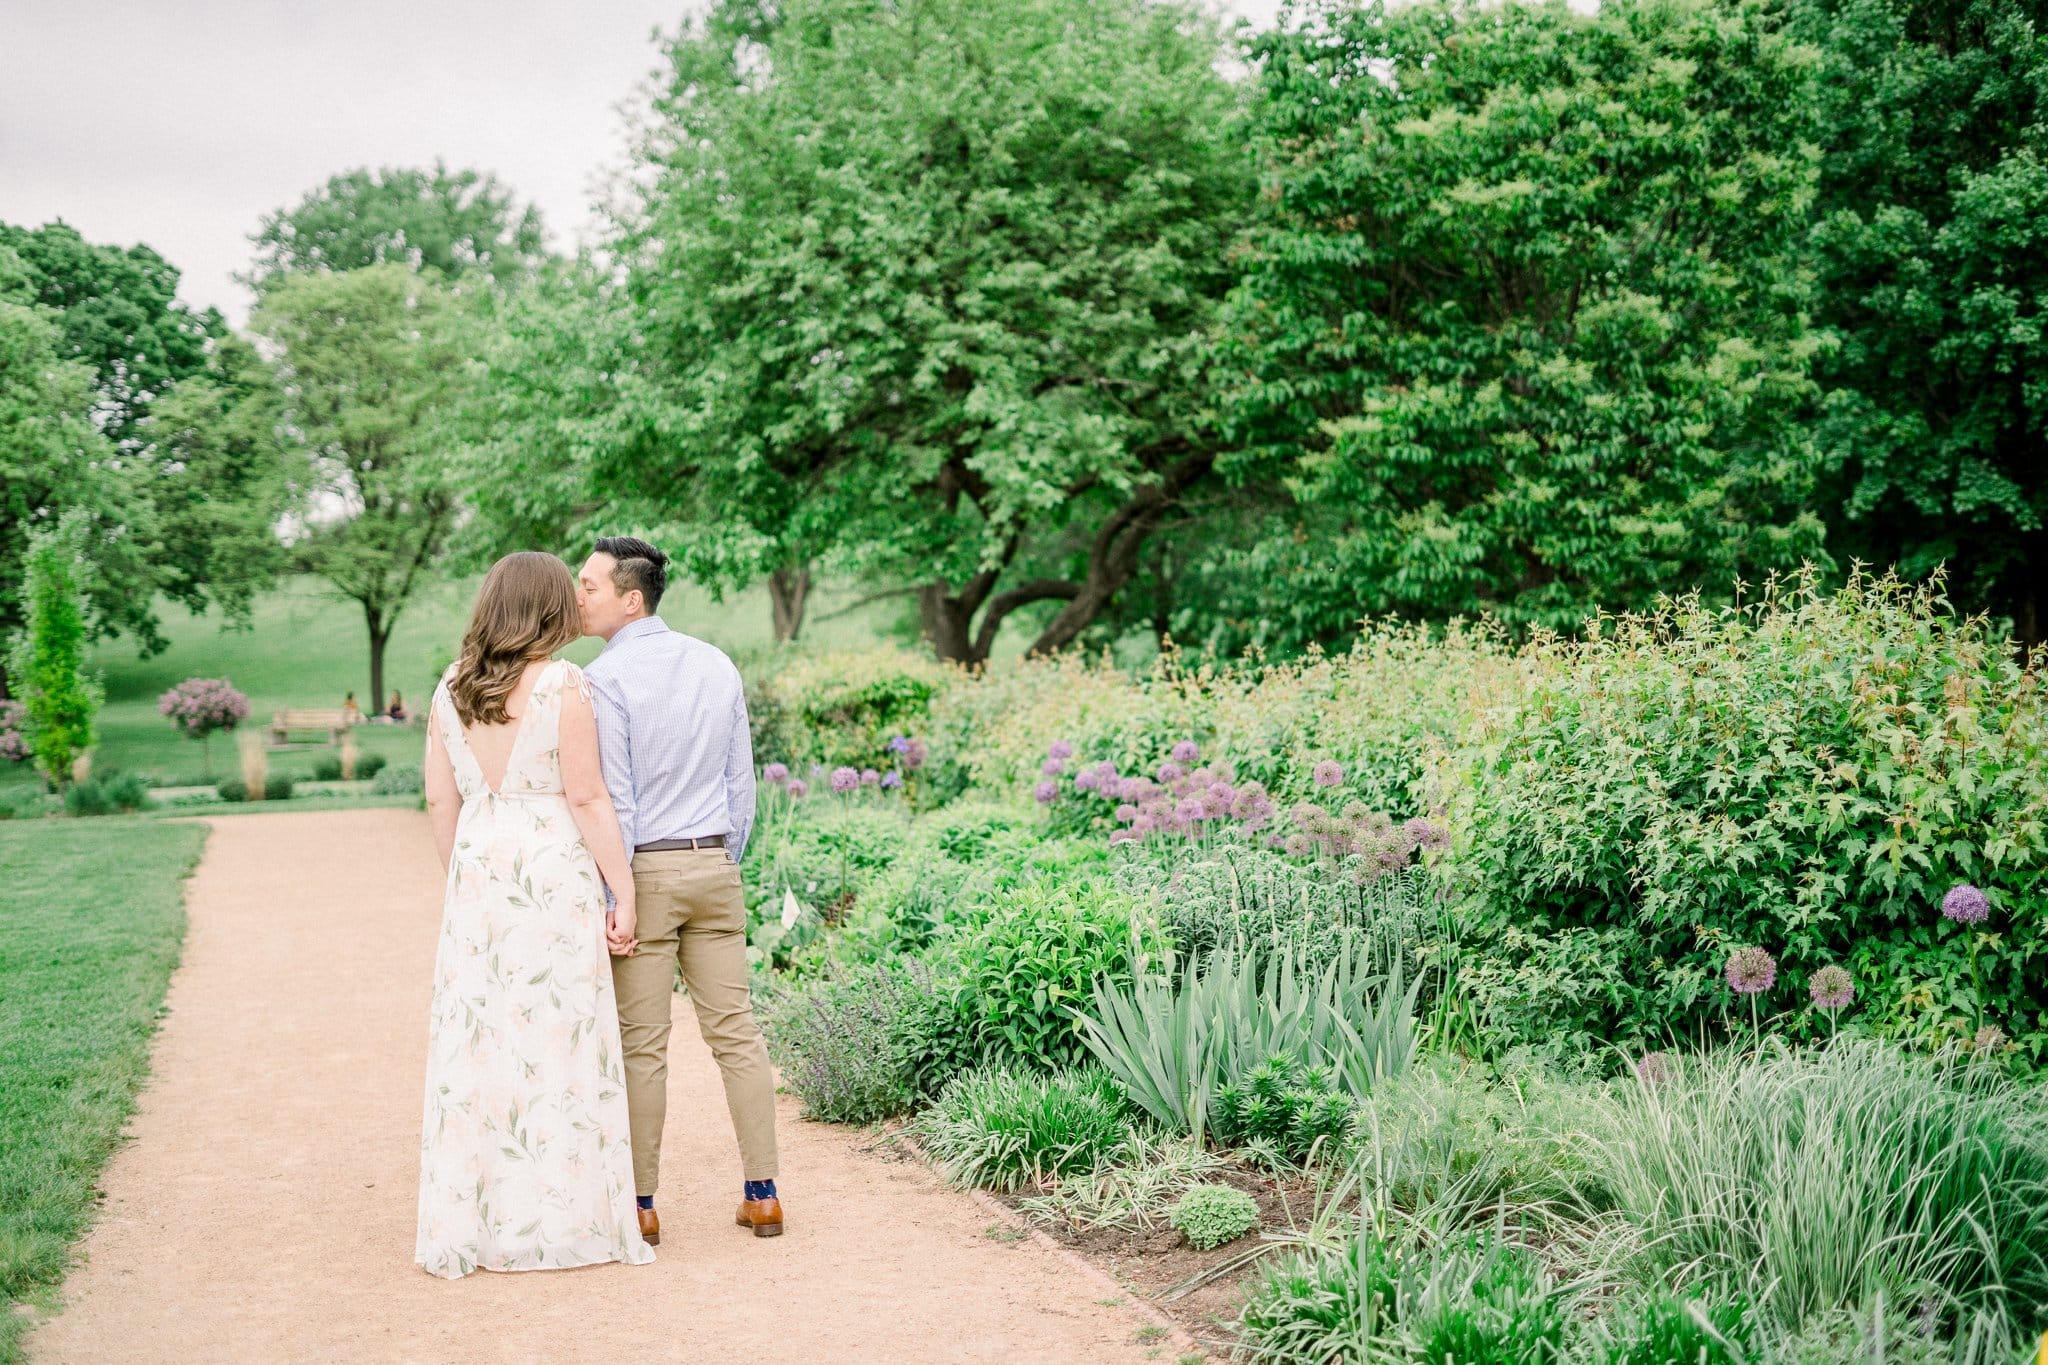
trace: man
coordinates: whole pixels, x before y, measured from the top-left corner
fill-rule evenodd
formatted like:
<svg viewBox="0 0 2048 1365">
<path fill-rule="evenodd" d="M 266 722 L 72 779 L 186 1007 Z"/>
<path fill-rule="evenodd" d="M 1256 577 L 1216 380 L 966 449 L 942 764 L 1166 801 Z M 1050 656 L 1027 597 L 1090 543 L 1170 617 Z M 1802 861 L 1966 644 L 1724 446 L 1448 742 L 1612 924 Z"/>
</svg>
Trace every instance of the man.
<svg viewBox="0 0 2048 1365">
<path fill-rule="evenodd" d="M 736 1221 L 759 1236 L 780 1235 L 784 1219 L 775 1186 L 774 1082 L 764 1041 L 752 1013 L 745 940 L 746 914 L 738 864 L 756 811 L 750 735 L 741 680 L 729 657 L 712 645 L 672 630 L 655 615 L 665 587 L 668 558 L 650 543 L 631 537 L 602 538 L 580 571 L 578 598 L 584 632 L 606 640 L 604 651 L 584 672 L 592 691 L 603 773 L 631 859 L 638 906 L 637 944 L 612 960 L 623 1051 L 640 1230 L 650 1245 L 660 1241 L 654 1206 L 666 1101 L 667 1052 L 675 981 L 679 971 L 719 1066 L 743 1163 L 743 1195 Z"/>
</svg>

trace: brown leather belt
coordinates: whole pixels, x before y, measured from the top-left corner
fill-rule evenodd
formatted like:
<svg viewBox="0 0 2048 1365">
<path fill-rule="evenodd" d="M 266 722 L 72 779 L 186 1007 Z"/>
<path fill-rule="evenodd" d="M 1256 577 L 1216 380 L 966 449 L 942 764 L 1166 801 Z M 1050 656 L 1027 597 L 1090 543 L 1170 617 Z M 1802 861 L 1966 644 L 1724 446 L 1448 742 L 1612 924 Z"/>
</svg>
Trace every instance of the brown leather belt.
<svg viewBox="0 0 2048 1365">
<path fill-rule="evenodd" d="M 727 836 L 721 834 L 696 838 L 666 839 L 635 846 L 634 853 L 647 853 L 665 851 L 724 848 Z"/>
</svg>

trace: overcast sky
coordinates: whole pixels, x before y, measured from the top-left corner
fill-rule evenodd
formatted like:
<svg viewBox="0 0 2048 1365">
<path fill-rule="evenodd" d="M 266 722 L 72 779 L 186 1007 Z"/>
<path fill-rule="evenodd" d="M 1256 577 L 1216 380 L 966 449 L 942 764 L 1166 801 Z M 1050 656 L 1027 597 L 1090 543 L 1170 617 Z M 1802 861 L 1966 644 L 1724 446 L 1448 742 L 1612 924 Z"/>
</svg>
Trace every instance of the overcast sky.
<svg viewBox="0 0 2048 1365">
<path fill-rule="evenodd" d="M 624 124 L 618 109 L 657 62 L 652 32 L 674 27 L 688 0 L 0 0 L 0 221 L 34 226 L 61 217 L 94 242 L 148 243 L 184 272 L 181 296 L 243 321 L 250 300 L 230 276 L 247 265 L 250 234 L 263 214 L 294 202 L 333 173 L 358 166 L 449 165 L 485 169 L 541 208 L 556 246 L 568 246 L 587 228 L 597 174 L 622 156 Z M 1223 10 L 1268 23 L 1280 0 L 1223 0 Z"/>
</svg>

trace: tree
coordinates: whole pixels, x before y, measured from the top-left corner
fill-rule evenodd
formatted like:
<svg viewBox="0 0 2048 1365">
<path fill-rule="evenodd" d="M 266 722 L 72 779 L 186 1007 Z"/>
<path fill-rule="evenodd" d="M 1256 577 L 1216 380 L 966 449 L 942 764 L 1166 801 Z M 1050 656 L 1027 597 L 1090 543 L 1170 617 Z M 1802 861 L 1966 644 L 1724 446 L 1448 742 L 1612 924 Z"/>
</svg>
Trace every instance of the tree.
<svg viewBox="0 0 2048 1365">
<path fill-rule="evenodd" d="M 74 764 L 94 743 L 93 721 L 99 705 L 98 691 L 84 676 L 83 665 L 87 634 L 80 586 L 89 537 L 82 519 L 73 515 L 55 528 L 36 531 L 25 554 L 23 595 L 25 626 L 12 645 L 11 673 L 21 684 L 28 725 L 28 748 L 37 765 L 51 783 L 61 788 L 71 777 Z"/>
<path fill-rule="evenodd" d="M 394 263 L 345 272 L 294 276 L 273 284 L 252 319 L 252 328 L 277 348 L 286 423 L 301 437 L 312 466 L 307 532 L 298 547 L 303 567 L 322 575 L 363 610 L 369 639 L 370 696 L 384 697 L 383 658 L 392 627 L 441 554 L 454 524 L 458 505 L 441 479 L 437 455 L 451 439 L 451 415 L 463 387 L 466 320 L 455 300 L 432 279 Z"/>
<path fill-rule="evenodd" d="M 59 221 L 34 229 L 0 224 L 0 249 L 12 248 L 22 265 L 29 302 L 51 310 L 58 319 L 60 355 L 89 365 L 99 397 L 96 417 L 105 436 L 126 455 L 141 445 L 140 429 L 154 401 L 185 377 L 204 371 L 210 344 L 227 334 L 226 326 L 216 309 L 196 314 L 175 298 L 180 272 L 145 244 L 121 248 L 88 243 L 77 230 Z"/>
<path fill-rule="evenodd" d="M 1254 485 L 1284 479 L 1301 509 L 1290 534 L 1263 535 L 1231 577 L 1249 596 L 1218 609 L 1290 620 L 1285 645 L 1344 636 L 1369 612 L 1436 618 L 1487 611 L 1520 626 L 1574 627 L 1595 607 L 1632 607 L 1698 584 L 1714 593 L 1822 553 L 1820 521 L 1806 510 L 1816 468 L 1804 418 L 1814 399 L 1809 279 L 1798 259 L 1815 177 L 1812 64 L 1761 5 L 1742 0 L 1610 5 L 1585 18 L 1560 3 L 1474 7 L 1428 2 L 1396 9 L 1327 1 L 1256 43 L 1255 147 L 1265 169 L 1264 210 L 1249 243 L 1225 355 L 1242 376 L 1229 408 L 1243 448 L 1227 472 Z"/>
<path fill-rule="evenodd" d="M 127 629 L 149 650 L 162 644 L 152 606 L 155 594 L 156 517 L 147 493 L 146 464 L 120 459 L 94 420 L 97 398 L 89 365 L 65 357 L 59 315 L 29 301 L 32 284 L 16 253 L 0 245 L 0 640 L 27 625 L 27 557 L 34 536 L 69 516 L 80 534 L 92 537 L 92 573 L 81 585 L 89 634 L 96 638 Z M 15 685 L 11 669 L 0 672 L 0 695 Z"/>
<path fill-rule="evenodd" d="M 2010 614 L 2023 647 L 2048 639 L 2041 579 L 2048 570 L 2048 388 L 2040 383 L 2048 358 L 2048 44 L 2041 5 L 2024 0 L 1798 0 L 1789 11 L 1794 32 L 1821 48 L 1827 116 L 1814 252 L 1820 285 L 1817 316 L 1843 339 L 1822 364 L 1832 394 L 1819 432 L 1828 467 L 1820 505 L 1830 510 L 1830 540 L 1848 553 L 1921 577 L 1946 562 L 1950 594 L 1964 608 Z"/>
<path fill-rule="evenodd" d="M 292 207 L 267 215 L 252 238 L 258 253 L 245 282 L 262 293 L 284 280 L 303 273 L 350 271 L 388 262 L 436 272 L 448 282 L 475 272 L 504 286 L 526 278 L 545 261 L 544 230 L 537 208 L 517 205 L 510 191 L 489 174 L 473 170 L 452 171 L 438 162 L 433 169 L 359 169 L 335 175 Z"/>
<path fill-rule="evenodd" d="M 1025 0 L 997 7 L 966 0 L 793 0 L 765 19 L 760 5 L 722 4 L 680 32 L 648 157 L 652 182 L 620 245 L 632 309 L 626 417 L 591 469 L 593 488 L 635 496 L 699 530 L 683 551 L 690 570 L 718 587 L 769 576 L 792 632 L 814 565 L 886 585 L 917 584 L 924 633 L 942 659 L 980 662 L 1012 612 L 1053 603 L 1032 648 L 1051 651 L 1076 639 L 1135 575 L 1143 545 L 1215 461 L 1204 420 L 1210 328 L 1229 276 L 1224 251 L 1250 203 L 1251 179 L 1228 134 L 1234 96 L 1216 72 L 1215 27 L 1188 9 L 1136 0 Z"/>
</svg>

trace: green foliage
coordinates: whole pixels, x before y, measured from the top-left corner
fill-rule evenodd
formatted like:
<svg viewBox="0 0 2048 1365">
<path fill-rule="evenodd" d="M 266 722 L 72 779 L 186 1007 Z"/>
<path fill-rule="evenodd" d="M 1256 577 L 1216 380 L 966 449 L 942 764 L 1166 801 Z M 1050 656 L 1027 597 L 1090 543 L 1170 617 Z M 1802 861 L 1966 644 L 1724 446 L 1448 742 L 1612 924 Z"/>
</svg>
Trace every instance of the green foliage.
<svg viewBox="0 0 2048 1365">
<path fill-rule="evenodd" d="M 1110 1078 L 1094 1069 L 1038 1075 L 997 1068 L 976 1070 L 953 1079 L 912 1127 L 925 1149 L 957 1184 L 1011 1191 L 1093 1167 L 1119 1152 L 1131 1134 L 1122 1092 Z"/>
<path fill-rule="evenodd" d="M 889 868 L 902 854 L 908 838 L 908 825 L 901 807 L 858 804 L 834 799 L 828 791 L 814 791 L 797 810 L 771 823 L 763 819 L 757 846 L 749 852 L 749 861 L 755 862 L 754 885 L 770 913 L 780 913 L 783 891 L 793 891 L 805 904 L 834 910 L 852 901 L 873 878 Z"/>
<path fill-rule="evenodd" d="M 1937 1065 L 1876 1044 L 1846 1040 L 1825 1050 L 1751 1057 L 1724 1054 L 1686 1063 L 1668 1082 L 1623 1087 L 1594 1155 L 1619 1210 L 1639 1226 L 1658 1263 L 1743 1294 L 1787 1331 L 1816 1313 L 1855 1307 L 1876 1293 L 1904 1303 L 1932 1297 L 1939 1312 L 1992 1310 L 2011 1314 L 2026 1331 L 2048 1327 L 2048 1121 L 2035 1094 L 2006 1082 L 1984 1063 Z"/>
<path fill-rule="evenodd" d="M 247 783 L 238 777 L 221 781 L 216 787 L 217 794 L 223 802 L 240 803 L 249 800 L 249 788 Z"/>
<path fill-rule="evenodd" d="M 1171 1211 L 1170 1224 L 1182 1233 L 1195 1249 L 1206 1251 L 1234 1240 L 1257 1228 L 1261 1220 L 1258 1204 L 1251 1196 L 1231 1186 L 1204 1184 L 1190 1188 L 1177 1202 Z"/>
<path fill-rule="evenodd" d="M 544 230 L 536 208 L 516 205 L 512 193 L 489 174 L 471 170 L 452 171 L 438 162 L 433 169 L 358 169 L 331 176 L 323 186 L 306 194 L 297 205 L 266 215 L 253 237 L 257 256 L 244 282 L 263 293 L 295 275 L 346 272 L 389 263 L 415 270 L 430 270 L 450 281 L 473 273 L 505 285 L 516 282 L 537 268 L 544 258 Z"/>
<path fill-rule="evenodd" d="M 1950 615 L 1932 591 L 1861 579 L 1830 595 L 1801 578 L 1740 609 L 1707 610 L 1689 598 L 1646 617 L 1612 620 L 1533 686 L 1497 744 L 1474 753 L 1466 843 L 1456 861 L 1477 917 L 1464 934 L 1465 984 L 1486 1007 L 1488 1022 L 1511 1038 L 1661 1041 L 1718 1027 L 1731 999 L 1721 975 L 1730 948 L 1760 943 L 1780 960 L 1779 988 L 1759 1000 L 1766 1014 L 1804 1006 L 1807 974 L 1828 962 L 1846 965 L 1879 1025 L 1937 1035 L 1958 1020 L 1994 1019 L 2036 1058 L 2048 1057 L 2048 774 L 2048 716 L 2038 675 L 2021 670 L 2001 640 Z M 1995 911 L 1980 935 L 1941 919 L 1941 899 L 1959 881 L 1982 886 Z M 1825 1032 L 1828 1021 L 1809 1010 L 1781 1021 L 1795 1033 Z"/>
<path fill-rule="evenodd" d="M 1625 1314 L 1619 1321 L 1608 1324 L 1605 1354 L 1597 1357 L 1604 1365 L 1744 1365 L 1754 1358 L 1755 1323 L 1746 1300 L 1738 1297 L 1706 1305 L 1675 1298 L 1661 1298 Z"/>
<path fill-rule="evenodd" d="M 1224 1168 L 1225 1160 L 1188 1137 L 1173 1137 L 1142 1129 L 1133 1132 L 1125 1147 L 1088 1170 L 1055 1179 L 1044 1193 L 1020 1200 L 1019 1209 L 1030 1216 L 1077 1231 L 1109 1227 L 1135 1231 L 1152 1231 L 1164 1221 L 1177 1197 L 1187 1189 Z"/>
<path fill-rule="evenodd" d="M 1230 408 L 1246 447 L 1228 466 L 1242 480 L 1285 479 L 1304 510 L 1266 526 L 1233 575 L 1243 593 L 1210 592 L 1210 615 L 1265 618 L 1265 640 L 1288 647 L 1346 636 L 1361 615 L 1387 611 L 1436 619 L 1486 612 L 1513 623 L 1571 628 L 1594 607 L 1646 607 L 1663 591 L 1729 592 L 1735 580 L 1821 556 L 1821 523 L 1810 509 L 1817 460 L 1802 416 L 1817 394 L 1808 370 L 1821 341 L 1805 321 L 1812 285 L 1799 257 L 1818 166 L 1812 60 L 1764 3 L 1616 4 L 1585 17 L 1565 4 L 1371 6 L 1326 0 L 1252 44 L 1260 85 L 1251 120 L 1268 206 L 1251 233 L 1224 356 L 1246 373 Z"/>
<path fill-rule="evenodd" d="M 1321 1066 L 1304 1065 L 1289 1053 L 1277 1053 L 1216 1090 L 1209 1129 L 1219 1143 L 1236 1146 L 1260 1145 L 1291 1161 L 1302 1162 L 1314 1157 L 1332 1159 L 1341 1153 L 1350 1136 L 1355 1103 L 1347 1094 L 1333 1090 L 1329 1071 Z"/>
<path fill-rule="evenodd" d="M 2048 276 L 2048 54 L 2040 8 L 2023 0 L 1800 0 L 1786 8 L 1788 27 L 1820 54 L 1824 152 L 1810 253 L 1818 279 L 1816 320 L 1839 333 L 1843 344 L 1821 358 L 1821 377 L 1831 388 L 1816 431 L 1829 467 L 1819 498 L 1838 557 L 1857 556 L 1919 579 L 1945 562 L 1954 594 L 1967 609 L 2010 613 L 2023 640 L 2040 643 L 2048 629 L 2039 583 L 2048 563 L 2048 477 L 2037 455 L 2048 395 L 2032 378 L 2048 365 L 2041 314 Z"/>
<path fill-rule="evenodd" d="M 93 746 L 93 721 L 101 700 L 99 689 L 82 672 L 86 630 L 79 587 L 86 544 L 84 522 L 73 515 L 54 530 L 32 534 L 25 559 L 25 580 L 22 590 L 25 624 L 10 653 L 9 674 L 21 692 L 26 711 L 28 751 L 47 780 L 59 786 L 70 782 L 73 762 Z"/>
<path fill-rule="evenodd" d="M 908 1112 L 920 1095 L 909 1050 L 913 1042 L 905 1026 L 916 1017 L 918 1003 L 932 994 L 931 973 L 919 963 L 908 961 L 862 967 L 843 979 L 813 982 L 776 1001 L 763 1017 L 764 1030 L 776 1054 L 783 1080 L 801 1099 L 806 1117 L 834 1123 L 870 1123 Z"/>
<path fill-rule="evenodd" d="M 1289 1258 L 1267 1267 L 1250 1291 L 1240 1321 L 1235 1359 L 1268 1362 L 1411 1360 L 1438 1365 L 1548 1365 L 1559 1358 L 1574 1329 L 1571 1296 L 1554 1284 L 1534 1253 L 1483 1233 L 1431 1248 L 1418 1244 L 1389 1245 L 1363 1231 L 1340 1251 Z"/>
<path fill-rule="evenodd" d="M 312 767 L 312 776 L 315 781 L 328 782 L 340 780 L 342 775 L 342 763 L 338 756 L 324 755 L 314 760 Z"/>
<path fill-rule="evenodd" d="M 375 795 L 396 795 L 415 794 L 423 791 L 423 776 L 419 764 L 408 764 L 385 768 L 377 773 L 371 789 Z"/>
<path fill-rule="evenodd" d="M 883 770 L 900 767 L 900 760 L 885 748 L 892 736 L 924 733 L 930 699 L 949 680 L 949 670 L 905 651 L 883 647 L 869 650 L 790 654 L 771 661 L 749 678 L 749 717 L 754 729 L 756 755 L 762 762 L 783 761 L 800 774 L 812 762 L 830 768 L 842 765 Z"/>
<path fill-rule="evenodd" d="M 1399 966 L 1390 976 L 1375 975 L 1373 952 L 1368 945 L 1317 970 L 1304 970 L 1289 956 L 1270 958 L 1262 969 L 1221 948 L 1177 982 L 1170 974 L 1147 974 L 1128 984 L 1107 977 L 1095 985 L 1092 1005 L 1079 1017 L 1089 1053 L 1124 1086 L 1134 1104 L 1171 1131 L 1207 1133 L 1212 1106 L 1223 1089 L 1242 1082 L 1256 1066 L 1278 1056 L 1330 1071 L 1344 1095 L 1363 1099 L 1380 1082 L 1403 1074 L 1415 1053 L 1414 1009 L 1419 985 L 1404 990 Z"/>
<path fill-rule="evenodd" d="M 1137 903 L 1100 880 L 1075 884 L 1029 883 L 1002 897 L 984 920 L 970 926 L 935 949 L 934 967 L 961 1016 L 970 1021 L 977 1045 L 987 1058 L 1025 1068 L 1059 1067 L 1082 1062 L 1087 1052 L 1076 1013 L 1101 982 L 1110 990 L 1126 984 L 1165 948 L 1155 928 Z"/>
<path fill-rule="evenodd" d="M 285 774 L 274 773 L 267 776 L 264 785 L 264 796 L 266 800 L 286 800 L 291 798 L 295 789 L 294 779 Z"/>
<path fill-rule="evenodd" d="M 986 660 L 1005 616 L 1032 603 L 1065 603 L 1037 633 L 1044 649 L 1070 642 L 1133 573 L 1139 547 L 1206 471 L 1207 332 L 1230 276 L 1227 249 L 1253 189 L 1248 165 L 1227 133 L 1233 101 L 1213 23 L 1138 0 L 1023 0 L 997 7 L 956 0 L 883 8 L 855 0 L 796 0 L 763 29 L 751 0 L 730 0 L 682 27 L 657 104 L 650 183 L 620 254 L 633 263 L 634 361 L 611 366 L 650 378 L 627 394 L 641 404 L 593 472 L 599 491 L 660 504 L 689 535 L 682 553 L 694 576 L 732 585 L 816 560 L 873 580 L 919 583 L 923 628 L 941 658 Z"/>
<path fill-rule="evenodd" d="M 359 756 L 356 763 L 356 776 L 358 780 L 367 780 L 377 778 L 389 765 L 389 760 L 386 755 L 378 753 L 367 753 Z"/>
<path fill-rule="evenodd" d="M 97 774 L 85 782 L 74 783 L 64 793 L 65 812 L 73 816 L 101 816 L 140 810 L 149 804 L 148 789 L 138 776 L 130 774 Z"/>
</svg>

